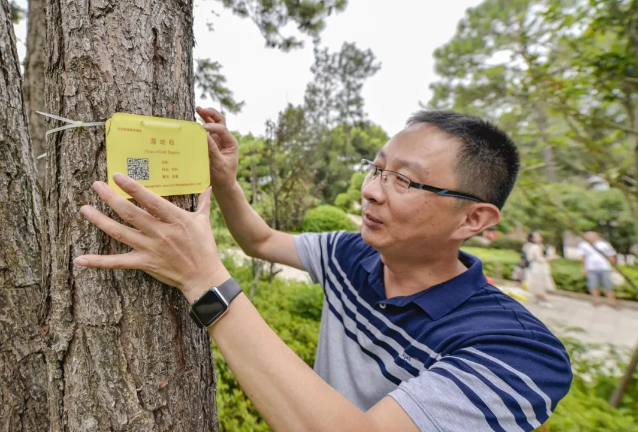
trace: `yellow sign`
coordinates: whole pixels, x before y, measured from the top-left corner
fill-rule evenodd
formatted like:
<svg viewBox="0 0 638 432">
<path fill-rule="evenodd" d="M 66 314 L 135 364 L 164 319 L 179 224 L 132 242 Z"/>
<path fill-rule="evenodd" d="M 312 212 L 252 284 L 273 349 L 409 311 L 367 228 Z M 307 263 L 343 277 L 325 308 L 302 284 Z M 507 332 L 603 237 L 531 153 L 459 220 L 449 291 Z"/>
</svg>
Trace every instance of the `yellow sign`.
<svg viewBox="0 0 638 432">
<path fill-rule="evenodd" d="M 131 197 L 120 189 L 113 180 L 113 175 L 117 172 L 123 173 L 134 179 L 147 188 L 161 196 L 201 193 L 210 185 L 210 179 L 207 140 L 207 134 L 200 123 L 186 121 L 122 113 L 115 113 L 105 124 L 108 182 L 109 186 L 127 198 Z"/>
</svg>

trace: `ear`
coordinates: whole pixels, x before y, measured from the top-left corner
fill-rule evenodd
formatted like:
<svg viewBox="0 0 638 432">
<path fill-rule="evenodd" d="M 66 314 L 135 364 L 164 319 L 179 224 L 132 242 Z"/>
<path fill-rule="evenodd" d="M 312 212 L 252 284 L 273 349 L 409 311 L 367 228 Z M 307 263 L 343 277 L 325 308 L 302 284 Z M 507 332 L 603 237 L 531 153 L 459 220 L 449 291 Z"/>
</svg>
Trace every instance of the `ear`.
<svg viewBox="0 0 638 432">
<path fill-rule="evenodd" d="M 478 234 L 479 234 L 488 228 L 494 226 L 499 223 L 501 216 L 500 210 L 495 205 L 484 203 L 477 204 L 473 204 L 465 210 L 465 217 L 451 236 L 456 240 L 463 241 Z"/>
</svg>

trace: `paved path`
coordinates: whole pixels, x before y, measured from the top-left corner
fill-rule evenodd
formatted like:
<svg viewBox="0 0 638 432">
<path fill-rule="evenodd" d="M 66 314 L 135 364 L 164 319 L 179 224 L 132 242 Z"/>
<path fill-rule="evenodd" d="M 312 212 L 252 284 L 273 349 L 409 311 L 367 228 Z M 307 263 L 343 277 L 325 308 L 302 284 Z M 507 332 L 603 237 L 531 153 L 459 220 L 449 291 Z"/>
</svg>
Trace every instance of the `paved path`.
<svg viewBox="0 0 638 432">
<path fill-rule="evenodd" d="M 607 306 L 593 307 L 589 301 L 553 295 L 551 299 L 554 309 L 546 309 L 539 306 L 532 300 L 518 300 L 529 310 L 549 327 L 553 331 L 559 335 L 568 333 L 584 342 L 599 343 L 611 343 L 618 346 L 633 348 L 638 342 L 638 310 L 630 309 L 625 309 L 618 311 Z M 308 273 L 291 267 L 277 265 L 283 270 L 277 276 L 287 279 L 305 281 L 311 281 Z M 247 258 L 239 248 L 223 251 L 239 260 Z M 527 293 L 519 288 L 503 287 L 504 292 L 510 291 L 527 297 Z M 581 330 L 576 332 L 568 332 L 569 328 Z"/>
</svg>

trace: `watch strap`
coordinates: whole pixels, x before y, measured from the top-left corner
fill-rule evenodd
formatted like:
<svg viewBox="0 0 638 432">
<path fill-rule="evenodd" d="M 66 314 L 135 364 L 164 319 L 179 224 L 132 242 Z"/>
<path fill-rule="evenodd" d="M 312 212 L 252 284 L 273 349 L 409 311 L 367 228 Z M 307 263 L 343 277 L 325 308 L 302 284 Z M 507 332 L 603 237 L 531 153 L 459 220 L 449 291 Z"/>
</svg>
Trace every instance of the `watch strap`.
<svg viewBox="0 0 638 432">
<path fill-rule="evenodd" d="M 190 309 L 190 316 L 199 328 L 203 328 L 206 327 L 194 310 L 193 306 L 211 290 L 216 289 L 218 293 L 222 296 L 228 305 L 242 292 L 242 288 L 235 279 L 231 277 L 231 278 L 226 281 L 220 285 L 216 287 L 212 287 L 205 293 L 200 298 L 196 299 Z M 215 322 L 211 322 L 209 326 L 213 324 Z"/>
</svg>

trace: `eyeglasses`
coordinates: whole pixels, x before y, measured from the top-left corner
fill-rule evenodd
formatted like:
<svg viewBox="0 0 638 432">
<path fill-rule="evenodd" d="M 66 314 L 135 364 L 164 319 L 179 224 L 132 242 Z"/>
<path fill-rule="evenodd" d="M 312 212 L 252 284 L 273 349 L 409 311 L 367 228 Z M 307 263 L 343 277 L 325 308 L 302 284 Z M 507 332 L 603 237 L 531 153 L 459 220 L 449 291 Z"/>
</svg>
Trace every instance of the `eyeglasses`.
<svg viewBox="0 0 638 432">
<path fill-rule="evenodd" d="M 364 180 L 364 185 L 369 183 L 381 175 L 382 184 L 392 187 L 394 191 L 400 194 L 405 194 L 410 187 L 432 192 L 442 196 L 446 196 L 469 200 L 481 203 L 485 202 L 474 196 L 460 192 L 453 191 L 415 182 L 411 180 L 406 176 L 397 172 L 381 168 L 377 166 L 372 162 L 363 158 L 361 161 L 361 170 L 366 176 Z"/>
</svg>

